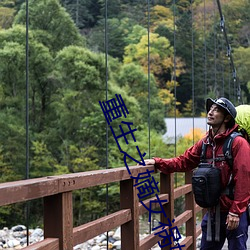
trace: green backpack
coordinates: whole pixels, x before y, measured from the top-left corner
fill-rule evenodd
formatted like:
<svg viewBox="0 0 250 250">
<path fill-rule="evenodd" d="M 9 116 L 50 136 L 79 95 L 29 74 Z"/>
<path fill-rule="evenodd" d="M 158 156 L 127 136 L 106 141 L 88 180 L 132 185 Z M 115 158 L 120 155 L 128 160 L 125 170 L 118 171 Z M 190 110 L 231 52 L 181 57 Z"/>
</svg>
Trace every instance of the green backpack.
<svg viewBox="0 0 250 250">
<path fill-rule="evenodd" d="M 250 105 L 240 105 L 236 107 L 237 114 L 235 120 L 236 122 L 239 126 L 239 132 L 241 132 L 244 137 L 250 142 L 249 140 L 250 136 Z"/>
</svg>

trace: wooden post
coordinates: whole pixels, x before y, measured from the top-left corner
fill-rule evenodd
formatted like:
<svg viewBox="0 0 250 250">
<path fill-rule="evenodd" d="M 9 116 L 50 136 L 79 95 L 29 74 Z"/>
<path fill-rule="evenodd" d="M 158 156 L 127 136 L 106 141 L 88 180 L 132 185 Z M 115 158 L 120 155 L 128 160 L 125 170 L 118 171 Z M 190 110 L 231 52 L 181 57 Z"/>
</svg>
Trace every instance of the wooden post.
<svg viewBox="0 0 250 250">
<path fill-rule="evenodd" d="M 59 238 L 59 242 L 60 250 L 73 250 L 73 222 L 72 199 L 72 192 L 64 192 L 66 193 L 55 194 L 57 195 L 49 196 L 44 198 L 44 238 Z"/>
<path fill-rule="evenodd" d="M 186 236 L 192 236 L 193 238 L 193 242 L 188 249 L 189 250 L 196 250 L 196 208 L 195 210 L 196 205 L 193 194 L 193 192 L 191 192 L 185 195 L 185 210 L 192 210 L 192 216 L 186 223 Z M 187 184 L 191 184 L 191 182 L 192 172 L 186 172 L 185 175 L 185 183 Z"/>
<path fill-rule="evenodd" d="M 169 202 L 164 205 L 163 205 L 165 213 L 166 213 L 167 217 L 164 216 L 164 214 L 161 214 L 161 222 L 167 224 L 169 223 L 167 219 L 169 218 L 171 222 L 174 218 L 174 179 L 173 174 L 170 174 L 166 175 L 162 173 L 160 173 L 160 192 L 161 194 L 165 194 L 168 193 L 169 195 Z M 168 246 L 164 247 L 162 247 L 162 250 L 168 250 L 172 247 L 174 246 L 174 242 L 172 240 L 172 244 Z"/>
<path fill-rule="evenodd" d="M 128 179 L 130 180 L 125 180 L 120 182 L 120 203 L 121 209 L 129 209 L 131 210 L 131 214 L 132 220 L 126 223 L 121 226 L 121 249 L 138 250 L 139 250 L 139 203 L 137 195 L 137 189 L 133 186 L 134 184 L 134 179 Z"/>
</svg>

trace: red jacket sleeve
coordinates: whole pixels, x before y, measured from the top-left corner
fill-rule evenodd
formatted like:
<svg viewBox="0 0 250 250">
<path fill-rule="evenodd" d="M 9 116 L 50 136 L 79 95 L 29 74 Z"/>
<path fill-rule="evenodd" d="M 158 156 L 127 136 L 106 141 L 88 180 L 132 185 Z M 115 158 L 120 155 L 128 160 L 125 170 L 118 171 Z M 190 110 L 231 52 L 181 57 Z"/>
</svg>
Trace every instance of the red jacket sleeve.
<svg viewBox="0 0 250 250">
<path fill-rule="evenodd" d="M 157 157 L 154 158 L 155 162 L 155 166 L 162 172 L 166 174 L 176 172 L 185 172 L 193 169 L 197 167 L 200 162 L 201 149 L 202 145 L 202 140 L 198 142 L 193 146 L 188 149 L 181 155 L 177 157 L 168 159 L 157 158 Z"/>
<path fill-rule="evenodd" d="M 233 142 L 232 148 L 233 160 L 234 158 L 233 165 L 233 176 L 235 185 L 234 188 L 234 200 L 231 206 L 230 211 L 239 215 L 245 211 L 250 200 L 250 146 L 248 142 L 243 138 L 239 136 L 238 135 Z"/>
</svg>

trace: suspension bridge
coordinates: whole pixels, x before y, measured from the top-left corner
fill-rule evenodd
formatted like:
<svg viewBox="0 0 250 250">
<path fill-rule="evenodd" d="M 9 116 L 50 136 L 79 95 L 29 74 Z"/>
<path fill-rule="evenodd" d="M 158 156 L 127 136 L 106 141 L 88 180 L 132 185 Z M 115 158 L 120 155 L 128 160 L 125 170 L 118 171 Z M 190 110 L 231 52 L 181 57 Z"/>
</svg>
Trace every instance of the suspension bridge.
<svg viewBox="0 0 250 250">
<path fill-rule="evenodd" d="M 121 226 L 121 249 L 138 250 L 147 250 L 151 248 L 161 240 L 154 232 L 142 240 L 139 240 L 139 217 L 148 211 L 139 202 L 135 185 L 135 179 L 130 178 L 126 167 L 114 169 L 102 170 L 48 177 L 32 179 L 0 184 L 0 204 L 1 206 L 38 199 L 43 199 L 44 220 L 44 240 L 26 247 L 23 249 L 28 250 L 57 249 L 72 250 L 74 246 L 117 227 Z M 181 243 L 187 249 L 196 249 L 196 239 L 201 234 L 201 229 L 196 222 L 196 214 L 202 209 L 195 204 L 192 192 L 192 188 L 190 182 L 191 173 L 187 173 L 185 178 L 186 184 L 178 188 L 174 189 L 174 181 L 173 174 L 169 175 L 160 174 L 160 191 L 159 198 L 166 201 L 162 205 L 168 217 L 162 216 L 160 222 L 168 224 L 168 219 L 172 220 L 175 219 L 174 226 L 180 227 L 181 225 L 185 225 L 185 238 Z M 73 227 L 73 214 L 72 191 L 110 183 L 113 182 L 119 182 L 120 188 L 120 210 L 91 222 L 75 227 Z M 185 212 L 174 218 L 174 200 L 181 196 L 185 196 Z M 131 175 L 136 176 L 145 171 L 141 166 L 130 166 Z M 168 246 L 161 248 L 165 250 L 174 247 L 174 242 Z M 149 199 L 143 202 L 148 206 L 152 200 Z M 154 170 L 154 166 L 148 166 L 149 171 Z M 160 204 L 154 203 L 154 209 L 160 206 Z"/>
<path fill-rule="evenodd" d="M 201 228 L 198 219 L 207 211 L 196 204 L 193 197 L 191 181 L 192 172 L 185 173 L 184 184 L 176 187 L 174 174 L 166 175 L 155 171 L 153 166 L 148 166 L 148 171 L 154 171 L 154 175 L 159 179 L 159 194 L 158 199 L 165 202 L 159 203 L 156 198 L 144 199 L 144 206 L 139 200 L 135 180 L 130 177 L 146 172 L 142 166 L 130 166 L 131 176 L 128 172 L 126 167 L 108 169 L 108 160 L 106 169 L 36 178 L 29 178 L 29 143 L 30 139 L 29 116 L 29 32 L 29 17 L 28 0 L 26 0 L 26 144 L 26 180 L 8 182 L 0 184 L 0 206 L 4 206 L 29 202 L 39 199 L 43 200 L 43 216 L 44 240 L 27 246 L 22 249 L 29 250 L 71 250 L 77 245 L 87 241 L 101 234 L 105 234 L 117 227 L 121 227 L 121 250 L 148 250 L 159 244 L 163 244 L 159 229 L 155 231 L 151 230 L 146 238 L 140 239 L 139 235 L 140 229 L 140 217 L 148 213 L 147 207 L 154 209 L 163 209 L 166 216 L 161 213 L 159 222 L 166 224 L 173 220 L 173 225 L 165 227 L 168 231 L 171 227 L 182 228 L 184 239 L 180 241 L 181 249 L 194 250 L 199 250 L 199 239 L 201 235 Z M 103 185 L 109 185 L 113 183 L 119 183 L 120 209 L 112 214 L 108 211 L 105 216 L 74 227 L 74 211 L 73 192 Z M 239 103 L 243 102 L 240 83 L 237 74 L 232 51 L 220 2 L 216 0 L 220 16 L 219 25 L 225 41 L 234 86 L 233 95 Z M 192 102 L 192 108 L 194 113 L 195 88 L 194 77 L 194 38 L 192 33 Z M 149 140 L 148 144 L 150 157 L 150 134 L 151 124 L 150 101 L 151 95 L 150 80 L 148 80 L 148 127 Z M 174 83 L 174 96 L 177 92 L 176 71 L 177 66 L 175 45 L 176 44 L 175 29 L 173 41 L 174 47 L 174 66 L 172 78 Z M 184 210 L 175 216 L 175 202 L 179 197 L 183 198 Z M 160 249 L 166 250 L 175 249 L 177 242 L 173 241 Z M 108 48 L 107 33 L 105 33 L 105 43 L 106 49 L 105 60 L 108 69 Z M 150 75 L 150 46 L 148 46 L 148 79 Z M 106 100 L 108 95 L 108 72 L 106 71 L 105 79 L 106 87 Z M 148 44 L 150 44 L 150 15 L 148 14 Z M 204 73 L 205 95 L 207 95 L 206 72 L 205 64 Z M 204 65 L 206 62 L 206 41 L 204 41 Z M 176 4 L 173 0 L 174 20 L 173 30 L 175 28 L 175 8 Z M 176 125 L 173 125 L 175 135 L 173 140 L 177 140 Z M 176 99 L 175 102 L 175 117 L 173 122 L 176 123 Z M 148 10 L 150 14 L 150 1 L 147 1 Z M 222 250 L 229 249 L 226 242 Z M 107 146 L 107 160 L 108 157 L 108 136 L 106 140 Z M 107 13 L 107 0 L 104 5 Z M 105 30 L 108 30 L 107 23 L 105 23 Z M 248 249 L 250 249 L 250 243 L 248 239 Z M 205 15 L 205 4 L 204 0 L 204 17 Z M 30 215 L 27 210 L 27 217 Z"/>
<path fill-rule="evenodd" d="M 140 203 L 137 195 L 138 191 L 135 186 L 135 179 L 131 178 L 126 168 L 124 168 L 101 170 L 47 177 L 24 180 L 0 184 L 0 206 L 8 205 L 22 202 L 26 202 L 37 199 L 43 199 L 44 240 L 30 245 L 22 249 L 29 250 L 72 250 L 74 246 L 87 241 L 103 233 L 105 233 L 117 227 L 121 227 L 121 249 L 138 250 L 149 250 L 163 239 L 153 232 L 143 239 L 139 240 L 139 229 L 140 231 L 139 217 L 148 211 Z M 174 178 L 173 174 L 167 175 L 159 173 L 155 173 L 155 175 L 160 175 L 160 191 L 159 198 L 166 201 L 162 205 L 166 213 L 167 217 L 161 214 L 160 222 L 168 224 L 168 219 L 175 220 L 171 227 L 177 227 L 184 226 L 185 230 L 184 234 L 185 238 L 180 244 L 185 246 L 178 249 L 200 249 L 197 240 L 201 233 L 201 228 L 197 221 L 197 214 L 206 212 L 195 203 L 192 191 L 191 179 L 192 173 L 185 174 L 185 185 L 174 189 Z M 73 210 L 72 193 L 76 190 L 112 183 L 113 182 L 119 182 L 120 190 L 120 210 L 88 223 L 73 227 Z M 176 217 L 174 214 L 174 201 L 181 196 L 184 196 L 185 211 Z M 145 171 L 141 166 L 131 166 L 130 169 L 132 176 L 137 176 Z M 160 248 L 164 250 L 173 249 L 177 242 L 173 242 L 167 246 Z M 147 207 L 155 199 L 144 200 L 144 203 Z M 156 202 L 151 208 L 159 208 L 160 204 Z M 154 166 L 147 166 L 148 171 L 154 171 Z M 227 241 L 223 249 L 227 249 Z M 250 249 L 250 243 L 248 240 L 248 249 Z"/>
</svg>

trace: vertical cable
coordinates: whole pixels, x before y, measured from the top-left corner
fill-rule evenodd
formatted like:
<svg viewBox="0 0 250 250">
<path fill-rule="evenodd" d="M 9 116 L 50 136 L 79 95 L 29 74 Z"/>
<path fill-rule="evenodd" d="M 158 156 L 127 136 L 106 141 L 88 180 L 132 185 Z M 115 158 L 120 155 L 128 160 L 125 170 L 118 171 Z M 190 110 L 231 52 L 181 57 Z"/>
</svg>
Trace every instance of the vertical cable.
<svg viewBox="0 0 250 250">
<path fill-rule="evenodd" d="M 177 130 L 176 122 L 177 110 L 176 101 L 177 95 L 176 78 L 176 26 L 175 28 L 176 22 L 175 18 L 176 12 L 176 4 L 175 0 L 173 0 L 173 21 L 174 25 L 173 40 L 174 47 L 173 62 L 174 66 L 173 71 L 174 91 L 174 95 L 175 99 L 174 104 L 175 122 L 175 157 L 177 153 L 176 145 L 178 143 L 176 142 Z"/>
<path fill-rule="evenodd" d="M 215 0 L 213 1 L 214 13 L 214 89 L 217 96 L 217 61 L 216 63 L 217 57 L 217 38 L 216 25 L 216 21 L 215 6 Z"/>
<path fill-rule="evenodd" d="M 105 70 L 106 68 L 105 75 L 106 93 L 106 102 L 108 99 L 108 77 L 109 79 L 108 72 L 108 26 L 107 22 L 108 16 L 108 0 L 105 0 Z M 108 169 L 108 125 L 106 122 L 106 169 Z M 106 215 L 108 215 L 109 207 L 109 188 L 107 183 L 106 185 Z M 108 248 L 108 231 L 107 233 L 107 250 Z"/>
<path fill-rule="evenodd" d="M 231 94 L 231 78 L 230 74 L 229 74 L 228 85 L 229 97 L 230 101 L 232 99 Z M 231 67 L 229 64 L 229 72 L 231 71 Z"/>
<path fill-rule="evenodd" d="M 26 174 L 25 179 L 29 179 L 29 2 L 30 1 L 26 0 L 26 45 L 25 49 L 26 57 L 26 122 L 25 120 L 26 126 Z M 25 211 L 26 213 L 26 221 L 27 237 L 27 245 L 29 245 L 29 210 L 30 206 L 28 205 L 31 203 L 27 202 L 26 203 Z"/>
<path fill-rule="evenodd" d="M 206 0 L 204 0 L 204 92 L 206 98 L 207 96 L 207 52 L 206 35 Z"/>
<path fill-rule="evenodd" d="M 173 62 L 174 66 L 173 71 L 174 91 L 174 98 L 175 96 L 174 103 L 174 111 L 175 117 L 174 121 L 175 131 L 175 141 L 174 154 L 176 157 L 177 153 L 177 106 L 176 102 L 177 96 L 176 76 L 176 26 L 176 4 L 175 0 L 173 0 L 173 22 L 174 26 L 173 39 L 174 55 L 173 53 Z M 175 187 L 177 187 L 177 173 L 175 173 Z"/>
<path fill-rule="evenodd" d="M 152 157 L 151 156 L 150 147 L 150 127 L 151 123 L 150 116 L 150 0 L 148 0 L 148 18 L 147 22 L 148 28 L 148 149 L 149 154 L 148 158 Z"/>
<path fill-rule="evenodd" d="M 220 0 L 217 0 L 217 4 L 221 20 L 221 26 L 227 46 L 227 55 L 230 61 L 230 66 L 232 70 L 233 78 L 233 90 L 234 98 L 237 94 L 238 103 L 240 104 L 242 103 L 241 88 L 240 83 L 239 80 L 237 85 L 237 74 L 233 59 L 232 53 L 231 46 L 229 43 L 229 42 L 226 29 L 225 21 L 224 17 L 222 13 L 222 9 L 221 7 Z"/>
<path fill-rule="evenodd" d="M 147 36 L 148 42 L 148 59 L 147 57 L 148 63 L 148 154 L 149 152 L 148 158 L 150 158 L 150 153 L 151 155 L 150 148 L 150 0 L 147 0 L 147 13 L 148 11 L 147 18 L 147 28 L 148 38 Z M 150 221 L 149 226 L 149 231 L 151 234 L 152 228 L 152 221 Z M 154 217 L 153 215 L 153 219 L 154 221 Z"/>
<path fill-rule="evenodd" d="M 192 107 L 193 123 L 193 145 L 195 141 L 195 133 L 194 129 L 195 123 L 194 125 L 195 113 L 195 107 L 194 105 L 195 101 L 194 78 L 194 35 L 193 18 L 194 20 L 193 11 L 193 0 L 191 0 L 191 27 L 192 33 L 191 31 L 192 47 L 192 74 L 191 72 L 192 76 L 191 75 L 192 83 Z"/>
<path fill-rule="evenodd" d="M 79 0 L 76 0 L 76 25 L 79 29 Z"/>
<path fill-rule="evenodd" d="M 224 68 L 224 64 L 223 62 L 221 67 L 223 68 L 221 68 L 222 76 L 222 96 L 225 96 L 225 81 Z"/>
<path fill-rule="evenodd" d="M 224 69 L 225 71 L 224 62 L 224 58 L 221 57 L 221 70 L 222 86 L 222 96 L 225 96 L 225 77 L 224 72 L 225 74 Z M 221 43 L 219 55 L 221 56 L 222 53 L 224 48 L 224 44 L 222 40 Z"/>
</svg>

